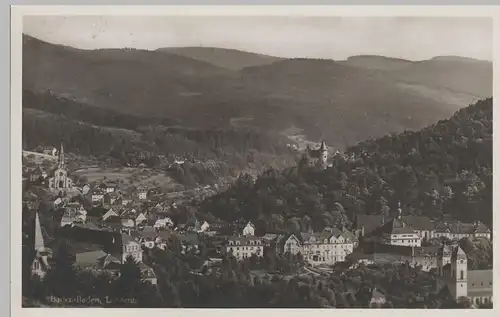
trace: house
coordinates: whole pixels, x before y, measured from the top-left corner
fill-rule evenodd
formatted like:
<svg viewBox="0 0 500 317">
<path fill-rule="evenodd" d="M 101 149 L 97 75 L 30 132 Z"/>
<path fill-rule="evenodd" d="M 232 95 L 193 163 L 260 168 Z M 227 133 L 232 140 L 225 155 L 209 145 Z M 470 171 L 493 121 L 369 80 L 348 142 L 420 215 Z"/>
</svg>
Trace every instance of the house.
<svg viewBox="0 0 500 317">
<path fill-rule="evenodd" d="M 185 234 L 180 234 L 179 237 L 181 243 L 182 249 L 182 253 L 192 252 L 199 253 L 200 249 L 199 248 L 200 244 L 199 237 L 197 233 L 187 233 Z"/>
<path fill-rule="evenodd" d="M 119 193 L 115 192 L 106 192 L 103 194 L 103 198 L 102 200 L 104 204 L 110 205 L 115 204 L 115 203 L 120 196 Z"/>
<path fill-rule="evenodd" d="M 316 233 L 301 233 L 300 238 L 302 242 L 302 252 L 304 259 L 312 265 L 329 264 L 329 265 L 345 261 L 346 256 L 353 252 L 354 246 L 354 242 L 350 239 L 350 235 L 337 229 L 333 228 L 331 232 L 327 231 Z"/>
<path fill-rule="evenodd" d="M 148 219 L 146 217 L 144 214 L 145 213 L 141 213 L 135 218 L 135 222 L 136 226 L 140 225 L 141 224 L 146 223 Z"/>
<path fill-rule="evenodd" d="M 57 150 L 56 148 L 52 146 L 53 147 L 45 147 L 41 149 L 41 153 L 45 154 L 46 155 L 56 156 L 57 154 Z"/>
<path fill-rule="evenodd" d="M 170 228 L 174 226 L 173 221 L 168 217 L 164 217 L 166 218 L 161 218 L 156 220 L 153 226 L 156 229 L 161 229 Z"/>
<path fill-rule="evenodd" d="M 131 202 L 132 204 L 132 200 L 130 199 L 129 199 L 122 198 L 121 202 L 122 206 L 128 206 Z"/>
<path fill-rule="evenodd" d="M 140 243 L 137 242 L 132 236 L 125 234 L 121 234 L 121 239 L 122 247 L 120 259 L 121 259 L 122 263 L 124 263 L 129 256 L 133 257 L 137 262 L 142 262 L 143 256 L 143 251 Z"/>
<path fill-rule="evenodd" d="M 493 270 L 469 270 L 467 266 L 467 257 L 464 251 L 458 246 L 451 246 L 445 245 L 441 247 L 438 257 L 438 266 L 437 291 L 446 290 L 454 299 L 458 300 L 463 297 L 467 297 L 474 305 L 491 303 L 493 298 L 492 296 L 493 288 Z"/>
<path fill-rule="evenodd" d="M 264 246 L 261 238 L 256 237 L 252 235 L 247 235 L 245 236 L 237 236 L 229 237 L 227 241 L 226 248 L 226 252 L 231 254 L 238 260 L 249 258 L 254 254 L 259 257 L 263 257 L 263 252 Z"/>
<path fill-rule="evenodd" d="M 105 192 L 99 189 L 95 189 L 90 191 L 91 201 L 92 203 L 96 203 L 103 202 L 104 198 Z"/>
<path fill-rule="evenodd" d="M 63 203 L 63 199 L 60 197 L 56 198 L 53 202 L 54 209 L 55 208 L 59 206 Z"/>
<path fill-rule="evenodd" d="M 29 180 L 31 183 L 38 182 L 42 179 L 44 178 L 44 174 L 46 178 L 46 175 L 40 167 L 38 165 L 38 167 L 28 172 L 29 176 Z"/>
<path fill-rule="evenodd" d="M 284 235 L 280 235 L 277 242 L 277 251 L 280 253 L 285 254 L 287 253 L 295 255 L 299 253 L 303 252 L 302 244 L 299 238 L 294 234 L 286 234 Z"/>
<path fill-rule="evenodd" d="M 371 232 L 369 236 L 377 237 L 380 242 L 391 245 L 412 246 L 421 246 L 421 239 L 419 234 L 418 234 L 410 227 L 398 217 L 399 218 L 393 218 L 387 222 L 386 222 L 380 227 Z"/>
<path fill-rule="evenodd" d="M 207 221 L 204 221 L 204 222 L 200 227 L 198 231 L 199 232 L 206 232 L 209 228 L 210 226 Z"/>
<path fill-rule="evenodd" d="M 86 218 L 86 216 L 81 214 L 78 209 L 65 207 L 66 208 L 62 208 L 62 216 L 60 222 L 60 226 L 62 227 L 64 226 L 73 224 L 75 222 L 85 222 Z"/>
<path fill-rule="evenodd" d="M 119 217 L 119 216 L 113 209 L 109 209 L 102 217 L 102 218 L 103 221 L 107 221 L 110 217 Z"/>
<path fill-rule="evenodd" d="M 147 198 L 148 190 L 146 189 L 140 189 L 137 191 L 138 199 L 141 200 L 146 200 Z"/>
<path fill-rule="evenodd" d="M 128 228 L 132 228 L 135 227 L 135 223 L 134 219 L 133 219 L 129 217 L 122 217 L 121 219 L 121 223 L 122 227 Z"/>
<path fill-rule="evenodd" d="M 371 296 L 369 306 L 370 304 L 370 308 L 381 308 L 386 302 L 386 297 L 379 289 L 375 288 L 373 288 Z"/>
<path fill-rule="evenodd" d="M 111 193 L 115 192 L 116 188 L 115 186 L 110 186 L 104 183 L 102 183 L 97 187 L 101 190 L 106 193 Z"/>
<path fill-rule="evenodd" d="M 255 234 L 255 228 L 253 224 L 249 221 L 243 229 L 243 233 L 241 233 L 245 236 L 254 236 Z"/>
<path fill-rule="evenodd" d="M 86 184 L 82 187 L 82 193 L 83 195 L 87 195 L 91 189 L 90 185 Z"/>
<path fill-rule="evenodd" d="M 266 247 L 273 247 L 277 249 L 278 251 L 278 243 L 283 237 L 283 235 L 282 234 L 270 233 L 266 233 L 265 235 L 261 237 L 263 244 Z"/>
</svg>

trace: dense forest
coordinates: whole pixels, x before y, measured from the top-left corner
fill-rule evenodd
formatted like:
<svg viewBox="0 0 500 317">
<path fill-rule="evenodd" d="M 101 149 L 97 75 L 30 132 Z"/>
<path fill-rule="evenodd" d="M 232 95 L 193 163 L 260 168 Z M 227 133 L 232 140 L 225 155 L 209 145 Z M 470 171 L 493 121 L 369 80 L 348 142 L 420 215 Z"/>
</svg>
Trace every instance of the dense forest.
<svg viewBox="0 0 500 317">
<path fill-rule="evenodd" d="M 403 214 L 425 215 L 435 219 L 450 217 L 468 222 L 479 220 L 492 227 L 492 99 L 490 98 L 460 110 L 447 120 L 443 120 L 420 131 L 389 135 L 378 139 L 368 140 L 348 149 L 344 154 L 334 155 L 331 167 L 324 170 L 309 166 L 305 157 L 297 166 L 283 170 L 269 169 L 255 180 L 248 176 L 241 176 L 230 189 L 210 198 L 202 203 L 201 210 L 228 221 L 243 219 L 253 221 L 258 229 L 266 231 L 282 229 L 306 231 L 310 229 L 319 230 L 331 226 L 342 226 L 349 227 L 356 214 L 380 214 L 395 215 L 399 201 L 403 209 Z"/>
<path fill-rule="evenodd" d="M 90 156 L 111 164 L 136 166 L 142 163 L 149 167 L 163 168 L 185 185 L 208 184 L 218 178 L 236 175 L 243 169 L 261 170 L 266 167 L 273 166 L 278 168 L 292 165 L 296 162 L 297 154 L 285 145 L 292 142 L 283 136 L 268 133 L 249 128 L 195 129 L 168 118 L 154 118 L 138 117 L 120 113 L 110 110 L 86 105 L 67 99 L 55 96 L 50 93 L 34 94 L 25 90 L 23 97 L 23 145 L 25 149 L 33 149 L 39 146 L 57 145 L 62 141 L 67 151 L 83 156 Z M 177 157 L 189 163 L 173 168 L 168 168 L 169 163 L 173 163 Z"/>
</svg>

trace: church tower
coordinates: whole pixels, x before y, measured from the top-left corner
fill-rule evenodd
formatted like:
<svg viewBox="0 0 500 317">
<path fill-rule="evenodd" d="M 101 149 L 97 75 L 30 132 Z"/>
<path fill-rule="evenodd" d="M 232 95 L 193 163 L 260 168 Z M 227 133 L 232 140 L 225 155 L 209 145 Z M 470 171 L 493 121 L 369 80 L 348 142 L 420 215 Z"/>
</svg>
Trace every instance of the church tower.
<svg viewBox="0 0 500 317">
<path fill-rule="evenodd" d="M 328 150 L 324 141 L 322 141 L 321 146 L 319 149 L 320 154 L 319 156 L 320 162 L 323 168 L 326 168 L 327 166 Z"/>
<path fill-rule="evenodd" d="M 64 169 L 65 167 L 65 160 L 64 155 L 63 144 L 61 143 L 60 149 L 58 157 L 58 168 L 60 169 Z"/>
<path fill-rule="evenodd" d="M 41 228 L 38 211 L 35 215 L 35 221 L 34 240 L 34 250 L 37 252 L 41 252 L 45 251 L 45 244 Z"/>
<path fill-rule="evenodd" d="M 57 167 L 53 172 L 48 182 L 49 188 L 55 191 L 61 192 L 65 192 L 67 190 L 72 188 L 73 186 L 72 180 L 68 177 L 66 168 L 65 161 L 64 151 L 62 143 L 61 144 L 60 150 L 58 154 L 58 163 Z"/>
<path fill-rule="evenodd" d="M 34 246 L 35 256 L 31 266 L 31 270 L 32 274 L 37 275 L 41 277 L 45 276 L 46 272 L 49 267 L 48 259 L 51 254 L 51 250 L 45 246 L 44 238 L 42 232 L 38 211 L 35 215 L 34 234 Z"/>
<path fill-rule="evenodd" d="M 452 276 L 454 285 L 449 288 L 454 288 L 454 291 L 452 293 L 455 297 L 457 299 L 461 297 L 467 297 L 467 257 L 464 251 L 458 246 L 454 251 L 452 257 L 451 266 L 452 272 Z"/>
</svg>

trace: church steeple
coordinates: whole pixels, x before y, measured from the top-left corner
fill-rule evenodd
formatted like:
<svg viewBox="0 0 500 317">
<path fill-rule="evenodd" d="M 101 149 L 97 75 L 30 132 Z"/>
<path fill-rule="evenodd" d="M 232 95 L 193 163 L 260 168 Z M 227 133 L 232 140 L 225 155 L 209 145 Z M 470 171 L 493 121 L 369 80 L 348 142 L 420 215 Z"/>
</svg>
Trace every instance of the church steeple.
<svg viewBox="0 0 500 317">
<path fill-rule="evenodd" d="M 319 149 L 320 155 L 320 162 L 322 167 L 325 168 L 327 167 L 328 151 L 327 147 L 326 146 L 325 141 L 322 141 L 321 145 Z"/>
<path fill-rule="evenodd" d="M 325 151 L 326 149 L 326 145 L 324 141 L 322 141 L 320 148 L 321 151 Z"/>
<path fill-rule="evenodd" d="M 61 141 L 60 149 L 58 157 L 58 167 L 60 168 L 64 168 L 65 164 L 64 155 L 64 151 L 62 142 Z"/>
<path fill-rule="evenodd" d="M 45 245 L 43 236 L 40 223 L 38 211 L 35 215 L 35 219 L 34 242 L 34 247 L 35 251 L 40 252 L 44 251 L 45 249 Z"/>
</svg>

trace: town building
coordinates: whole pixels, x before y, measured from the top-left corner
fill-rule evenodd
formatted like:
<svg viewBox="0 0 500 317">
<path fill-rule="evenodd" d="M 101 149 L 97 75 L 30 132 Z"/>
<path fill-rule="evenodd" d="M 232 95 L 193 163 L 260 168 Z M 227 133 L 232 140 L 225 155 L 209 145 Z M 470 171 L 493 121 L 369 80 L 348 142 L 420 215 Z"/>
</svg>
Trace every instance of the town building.
<svg viewBox="0 0 500 317">
<path fill-rule="evenodd" d="M 143 256 L 143 251 L 140 243 L 137 242 L 132 236 L 125 234 L 121 234 L 122 250 L 120 258 L 123 264 L 125 262 L 129 256 L 130 256 L 135 259 L 136 262 L 142 262 Z"/>
<path fill-rule="evenodd" d="M 94 189 L 90 191 L 90 196 L 92 204 L 93 203 L 102 203 L 104 199 L 105 192 L 100 189 Z"/>
<path fill-rule="evenodd" d="M 482 237 L 491 240 L 491 230 L 485 225 L 481 222 L 477 221 L 473 223 L 463 223 L 458 221 L 448 222 L 443 221 L 437 224 L 432 237 L 440 238 L 438 237 L 444 237 L 451 240 L 455 239 L 459 240 L 463 238 L 467 238 L 471 239 Z"/>
<path fill-rule="evenodd" d="M 491 240 L 491 231 L 486 225 L 479 221 L 472 223 L 465 223 L 457 221 L 436 221 L 424 216 L 405 215 L 407 216 L 397 216 L 398 223 L 392 223 L 397 227 L 411 228 L 414 234 L 422 241 L 443 237 L 452 240 L 458 240 L 465 237 L 471 239 L 482 237 Z M 355 232 L 358 237 L 362 237 L 373 236 L 373 232 L 379 229 L 388 223 L 393 219 L 383 215 L 357 215 L 354 222 L 356 230 Z M 388 243 L 404 245 L 414 245 L 415 241 L 411 242 L 408 240 L 416 240 L 415 236 L 412 235 L 408 229 L 400 230 L 395 231 L 406 231 L 409 233 L 401 233 L 402 236 L 396 234 L 392 242 L 388 238 Z"/>
<path fill-rule="evenodd" d="M 302 244 L 300 240 L 294 233 L 290 234 L 280 235 L 278 238 L 277 245 L 277 249 L 278 253 L 296 255 L 303 252 L 303 249 Z"/>
<path fill-rule="evenodd" d="M 255 228 L 253 224 L 249 221 L 243 229 L 243 233 L 242 231 L 243 236 L 254 236 L 255 234 Z"/>
<path fill-rule="evenodd" d="M 138 199 L 141 200 L 146 200 L 147 198 L 148 190 L 146 189 L 140 189 L 137 191 Z"/>
<path fill-rule="evenodd" d="M 226 252 L 231 254 L 238 260 L 249 258 L 254 254 L 258 257 L 262 257 L 264 247 L 261 238 L 250 235 L 245 236 L 233 236 L 228 238 L 226 246 Z"/>
<path fill-rule="evenodd" d="M 303 251 L 302 252 L 304 259 L 312 265 L 331 265 L 337 262 L 345 261 L 346 256 L 353 252 L 354 247 L 354 243 L 345 232 L 343 232 L 334 228 L 331 232 L 327 231 L 316 233 L 301 233 L 302 247 Z"/>
</svg>

